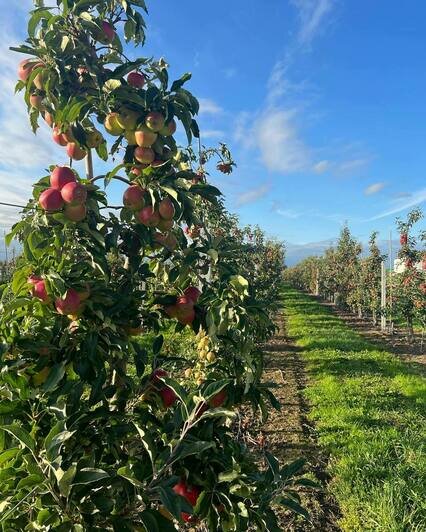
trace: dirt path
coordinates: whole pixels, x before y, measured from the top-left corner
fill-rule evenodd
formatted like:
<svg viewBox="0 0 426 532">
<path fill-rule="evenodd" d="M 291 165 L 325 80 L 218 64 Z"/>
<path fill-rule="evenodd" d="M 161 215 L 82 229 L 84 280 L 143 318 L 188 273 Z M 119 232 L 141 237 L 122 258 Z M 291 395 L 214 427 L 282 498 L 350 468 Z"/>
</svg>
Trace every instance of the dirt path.
<svg viewBox="0 0 426 532">
<path fill-rule="evenodd" d="M 278 386 L 273 391 L 281 405 L 281 411 L 270 410 L 270 418 L 264 426 L 251 426 L 250 435 L 253 440 L 264 441 L 265 447 L 275 455 L 282 464 L 303 457 L 307 460 L 306 471 L 312 473 L 314 477 L 325 489 L 316 491 L 307 491 L 302 494 L 303 503 L 310 513 L 312 518 L 311 525 L 284 511 L 282 517 L 283 530 L 290 532 L 297 531 L 309 531 L 326 532 L 340 530 L 336 523 L 338 516 L 338 509 L 331 496 L 327 493 L 326 488 L 329 478 L 325 470 L 327 459 L 321 453 L 316 443 L 314 428 L 307 418 L 308 406 L 304 396 L 304 390 L 307 384 L 307 377 L 299 349 L 285 334 L 284 317 L 281 313 L 278 317 L 279 332 L 264 347 L 266 364 L 264 376 L 264 381 L 273 382 Z"/>
</svg>

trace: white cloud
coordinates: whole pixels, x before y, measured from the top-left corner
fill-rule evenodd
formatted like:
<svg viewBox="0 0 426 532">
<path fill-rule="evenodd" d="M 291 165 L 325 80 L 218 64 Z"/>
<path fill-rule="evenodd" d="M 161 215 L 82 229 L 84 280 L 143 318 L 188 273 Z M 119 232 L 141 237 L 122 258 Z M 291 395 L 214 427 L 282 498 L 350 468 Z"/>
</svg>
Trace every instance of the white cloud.
<svg viewBox="0 0 426 532">
<path fill-rule="evenodd" d="M 293 219 L 299 218 L 302 214 L 302 213 L 294 211 L 295 210 L 289 209 L 283 209 L 279 208 L 274 211 L 277 213 L 277 214 L 283 217 Z"/>
<path fill-rule="evenodd" d="M 334 5 L 334 0 L 292 0 L 292 4 L 297 8 L 300 22 L 300 26 L 298 34 L 298 40 L 301 45 L 309 45 L 312 41 L 322 30 L 326 22 L 326 17 L 331 11 Z"/>
<path fill-rule="evenodd" d="M 331 165 L 329 161 L 327 160 L 324 160 L 320 161 L 313 166 L 313 171 L 318 174 L 322 174 L 329 170 Z"/>
<path fill-rule="evenodd" d="M 265 196 L 269 191 L 271 187 L 269 183 L 265 183 L 258 187 L 247 191 L 239 195 L 236 201 L 236 205 L 239 207 L 247 204 L 252 203 Z"/>
<path fill-rule="evenodd" d="M 385 187 L 385 183 L 383 182 L 377 182 L 379 183 L 375 183 L 369 186 L 364 190 L 364 194 L 368 196 L 371 195 L 373 195 L 381 191 Z"/>
<path fill-rule="evenodd" d="M 343 173 L 347 173 L 352 172 L 361 168 L 365 166 L 369 163 L 371 159 L 367 157 L 362 157 L 360 158 L 353 159 L 345 161 L 344 161 L 338 164 L 336 168 L 338 172 Z"/>
<path fill-rule="evenodd" d="M 213 138 L 223 137 L 225 136 L 225 132 L 221 130 L 202 130 L 201 133 L 201 137 L 202 139 Z"/>
<path fill-rule="evenodd" d="M 388 216 L 393 215 L 407 209 L 420 205 L 424 202 L 426 202 L 426 187 L 413 193 L 410 199 L 405 198 L 401 198 L 401 199 L 398 205 L 373 217 L 369 218 L 364 221 L 372 221 L 384 218 Z"/>
<path fill-rule="evenodd" d="M 310 164 L 310 155 L 309 150 L 300 137 L 295 122 L 295 118 L 297 111 L 294 109 L 287 110 L 281 109 L 269 109 L 262 113 L 254 124 L 252 138 L 256 137 L 256 142 L 260 149 L 262 161 L 270 171 L 285 172 L 296 172 L 304 169 Z"/>
<path fill-rule="evenodd" d="M 26 204 L 31 194 L 31 185 L 43 175 L 43 168 L 53 163 L 67 163 L 67 158 L 64 149 L 55 145 L 51 138 L 51 130 L 40 120 L 41 126 L 36 135 L 32 133 L 22 93 L 14 94 L 14 89 L 17 79 L 17 65 L 25 56 L 8 50 L 8 46 L 18 44 L 22 39 L 13 32 L 13 20 L 2 20 L 0 27 L 2 38 L 0 46 L 0 119 L 1 123 L 0 136 L 0 201 L 21 204 Z M 11 207 L 1 206 L 0 215 L 0 224 L 9 227 L 18 219 L 19 210 Z M 19 17 L 22 23 L 23 12 Z"/>
<path fill-rule="evenodd" d="M 204 98 L 200 98 L 198 99 L 200 106 L 199 114 L 219 114 L 223 112 L 223 110 L 217 103 L 210 99 Z"/>
</svg>

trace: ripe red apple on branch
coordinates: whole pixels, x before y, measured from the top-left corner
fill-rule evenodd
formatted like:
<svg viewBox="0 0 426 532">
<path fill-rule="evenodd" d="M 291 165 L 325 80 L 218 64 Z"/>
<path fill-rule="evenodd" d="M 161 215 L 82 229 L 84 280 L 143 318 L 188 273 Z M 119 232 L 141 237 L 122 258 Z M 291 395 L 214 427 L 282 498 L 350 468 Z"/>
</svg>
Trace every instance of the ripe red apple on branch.
<svg viewBox="0 0 426 532">
<path fill-rule="evenodd" d="M 40 194 L 39 199 L 39 204 L 45 211 L 50 212 L 54 212 L 58 211 L 63 207 L 64 203 L 61 193 L 59 190 L 52 188 L 48 188 Z"/>
<path fill-rule="evenodd" d="M 68 315 L 77 315 L 82 307 L 80 297 L 78 293 L 75 289 L 71 288 L 66 291 L 64 297 L 55 299 L 55 305 L 56 309 L 59 314 Z"/>
<path fill-rule="evenodd" d="M 178 495 L 182 496 L 192 507 L 196 506 L 199 495 L 200 496 L 202 489 L 198 486 L 188 484 L 185 479 L 181 479 L 173 488 L 173 491 Z M 193 520 L 193 516 L 185 512 L 181 512 L 182 521 L 189 522 Z"/>
<path fill-rule="evenodd" d="M 133 210 L 141 210 L 144 206 L 145 202 L 144 200 L 145 190 L 138 185 L 132 185 L 126 189 L 123 196 L 123 204 L 127 207 Z"/>
<path fill-rule="evenodd" d="M 132 72 L 128 74 L 127 78 L 127 82 L 133 87 L 137 88 L 141 88 L 145 85 L 146 79 L 144 75 L 142 73 L 138 72 Z"/>
<path fill-rule="evenodd" d="M 77 205 L 81 205 L 86 202 L 87 196 L 87 190 L 85 186 L 80 183 L 74 182 L 69 182 L 62 187 L 61 191 L 61 195 L 65 203 L 75 206 Z"/>
<path fill-rule="evenodd" d="M 56 166 L 51 173 L 50 179 L 50 183 L 51 187 L 55 189 L 60 190 L 67 184 L 76 182 L 76 176 L 72 169 L 68 167 L 64 166 Z"/>
</svg>

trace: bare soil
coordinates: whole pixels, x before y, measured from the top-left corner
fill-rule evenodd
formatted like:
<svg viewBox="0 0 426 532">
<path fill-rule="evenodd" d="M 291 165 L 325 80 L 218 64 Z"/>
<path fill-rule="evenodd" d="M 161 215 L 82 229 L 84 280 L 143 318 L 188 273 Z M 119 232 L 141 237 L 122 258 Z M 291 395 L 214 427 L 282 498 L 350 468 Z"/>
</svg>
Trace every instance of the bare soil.
<svg viewBox="0 0 426 532">
<path fill-rule="evenodd" d="M 245 440 L 262 461 L 262 449 L 267 449 L 277 457 L 282 465 L 302 457 L 306 459 L 305 469 L 322 488 L 315 490 L 305 489 L 300 492 L 303 505 L 311 515 L 311 523 L 307 522 L 294 514 L 286 511 L 279 511 L 282 530 L 287 532 L 304 531 L 330 532 L 340 530 L 336 523 L 339 517 L 339 511 L 336 503 L 326 489 L 330 478 L 326 472 L 327 456 L 324 456 L 317 445 L 314 427 L 307 418 L 309 407 L 304 396 L 304 391 L 307 385 L 308 379 L 299 349 L 285 334 L 284 316 L 280 313 L 277 317 L 278 332 L 264 347 L 266 365 L 264 375 L 264 382 L 276 383 L 273 393 L 281 404 L 281 411 L 270 409 L 269 419 L 263 426 L 247 412 L 245 417 L 246 423 Z"/>
</svg>

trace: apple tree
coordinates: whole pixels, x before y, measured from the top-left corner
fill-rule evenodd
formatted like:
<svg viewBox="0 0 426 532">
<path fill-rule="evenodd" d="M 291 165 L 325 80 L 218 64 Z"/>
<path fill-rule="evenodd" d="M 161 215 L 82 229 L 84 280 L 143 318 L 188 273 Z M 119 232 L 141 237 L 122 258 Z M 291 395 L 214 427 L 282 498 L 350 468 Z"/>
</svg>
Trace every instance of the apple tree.
<svg viewBox="0 0 426 532">
<path fill-rule="evenodd" d="M 281 467 L 271 454 L 265 453 L 267 467 L 261 470 L 231 432 L 237 406 L 248 402 L 265 413 L 270 402 L 277 406 L 270 390 L 261 381 L 262 367 L 258 344 L 272 328 L 269 309 L 241 272 L 240 246 L 233 247 L 210 232 L 209 213 L 220 208 L 220 191 L 209 183 L 201 170 L 212 159 L 220 172 L 229 173 L 235 165 L 225 145 L 198 155 L 199 170 L 193 167 L 193 148 L 178 148 L 175 132 L 179 126 L 190 143 L 201 136 L 196 120 L 200 104 L 185 87 L 190 74 L 170 82 L 166 60 L 129 59 L 127 48 L 145 43 L 145 0 L 57 0 L 55 8 L 36 1 L 28 23 L 28 39 L 14 50 L 27 56 L 19 65 L 17 90 L 23 93 L 34 132 L 43 121 L 52 130 L 52 141 L 63 147 L 65 160 L 53 163 L 34 184 L 32 196 L 8 238 L 20 240 L 24 251 L 10 283 L 1 286 L 0 340 L 0 519 L 4 530 L 126 530 L 165 531 L 199 524 L 213 531 L 280 530 L 274 508 L 280 504 L 306 516 L 298 501 L 297 485 L 310 485 L 308 480 L 299 478 L 297 464 Z M 191 327 L 208 362 L 195 380 L 185 374 L 186 360 L 180 352 L 164 352 L 164 334 L 172 327 L 178 332 Z M 123 205 L 111 205 L 106 191 L 112 180 L 123 185 Z M 94 175 L 93 151 L 106 162 L 117 160 L 106 174 Z M 86 176 L 76 172 L 73 163 L 85 159 Z M 279 248 L 268 260 L 278 264 Z"/>
</svg>

